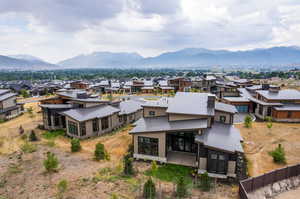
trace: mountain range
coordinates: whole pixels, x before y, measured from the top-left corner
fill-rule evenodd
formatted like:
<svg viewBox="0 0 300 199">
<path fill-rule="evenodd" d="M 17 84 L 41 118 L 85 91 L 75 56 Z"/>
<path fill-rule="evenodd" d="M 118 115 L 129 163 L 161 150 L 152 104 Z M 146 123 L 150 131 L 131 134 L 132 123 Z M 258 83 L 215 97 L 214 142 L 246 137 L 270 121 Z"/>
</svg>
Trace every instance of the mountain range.
<svg viewBox="0 0 300 199">
<path fill-rule="evenodd" d="M 253 66 L 257 67 L 266 66 L 278 66 L 282 67 L 287 66 L 300 66 L 300 48 L 295 46 L 291 46 L 287 47 L 275 47 L 240 51 L 218 50 L 212 50 L 201 48 L 188 48 L 172 52 L 166 52 L 154 57 L 143 57 L 137 53 L 119 52 L 121 53 L 105 52 L 94 52 L 90 54 L 80 55 L 64 60 L 55 64 L 52 64 L 30 55 L 22 55 L 0 56 L 0 69 L 9 69 L 17 67 L 30 70 L 36 68 L 56 69 L 57 68 L 128 68 L 149 67 L 153 68 L 162 67 L 206 67 L 219 66 L 223 67 L 234 66 Z"/>
</svg>

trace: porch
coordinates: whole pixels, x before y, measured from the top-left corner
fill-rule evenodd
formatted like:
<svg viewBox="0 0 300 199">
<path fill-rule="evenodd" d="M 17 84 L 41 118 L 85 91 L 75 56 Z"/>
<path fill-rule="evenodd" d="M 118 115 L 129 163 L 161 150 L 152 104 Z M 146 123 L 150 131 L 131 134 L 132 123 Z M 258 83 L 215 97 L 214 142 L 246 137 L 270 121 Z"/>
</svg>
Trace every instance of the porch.
<svg viewBox="0 0 300 199">
<path fill-rule="evenodd" d="M 197 165 L 196 154 L 192 153 L 185 152 L 171 151 L 167 153 L 167 163 L 180 165 L 192 167 L 197 167 Z"/>
</svg>

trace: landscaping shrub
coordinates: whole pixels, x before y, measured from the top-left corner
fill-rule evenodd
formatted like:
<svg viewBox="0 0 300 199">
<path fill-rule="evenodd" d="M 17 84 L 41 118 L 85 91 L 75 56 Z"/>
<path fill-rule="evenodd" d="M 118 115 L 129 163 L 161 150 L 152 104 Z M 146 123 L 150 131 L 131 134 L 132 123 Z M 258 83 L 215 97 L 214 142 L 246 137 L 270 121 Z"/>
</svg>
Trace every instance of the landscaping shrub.
<svg viewBox="0 0 300 199">
<path fill-rule="evenodd" d="M 102 143 L 98 143 L 97 145 L 96 143 L 96 146 L 94 154 L 96 160 L 109 160 L 109 156 L 105 149 L 103 144 Z"/>
<path fill-rule="evenodd" d="M 38 139 L 34 131 L 35 130 L 32 130 L 29 136 L 29 141 L 33 141 L 32 142 L 34 141 L 38 141 Z"/>
<path fill-rule="evenodd" d="M 48 139 L 53 139 L 59 136 L 63 136 L 65 135 L 65 131 L 63 130 L 51 130 L 53 131 L 48 131 L 43 133 L 42 136 L 43 138 Z"/>
<path fill-rule="evenodd" d="M 71 151 L 73 152 L 77 152 L 81 150 L 80 140 L 76 138 L 73 138 L 71 141 Z"/>
<path fill-rule="evenodd" d="M 57 157 L 55 156 L 56 155 L 50 152 L 47 152 L 47 157 L 44 161 L 43 163 L 45 168 L 47 172 L 51 172 L 56 170 L 58 167 L 59 163 Z"/>
<path fill-rule="evenodd" d="M 212 185 L 212 181 L 207 172 L 206 172 L 200 175 L 200 188 L 204 191 L 209 191 L 211 189 Z"/>
<path fill-rule="evenodd" d="M 151 176 L 144 185 L 143 193 L 143 197 L 146 199 L 154 199 L 156 195 L 156 190 L 155 185 L 151 178 Z"/>
<path fill-rule="evenodd" d="M 27 140 L 28 137 L 27 134 L 22 134 L 21 137 L 22 140 Z"/>
<path fill-rule="evenodd" d="M 37 150 L 37 146 L 33 144 L 27 142 L 27 141 L 21 146 L 21 150 L 25 153 L 32 153 L 36 151 Z"/>
<path fill-rule="evenodd" d="M 269 156 L 270 154 L 273 158 L 273 161 L 276 163 L 283 164 L 287 163 L 286 162 L 285 152 L 284 149 L 280 143 L 277 148 L 274 150 L 270 152 L 269 151 Z"/>
<path fill-rule="evenodd" d="M 151 171 L 153 176 L 155 176 L 158 170 L 158 169 L 156 161 L 152 161 L 151 166 Z"/>
<path fill-rule="evenodd" d="M 62 180 L 57 184 L 58 194 L 58 198 L 63 198 L 63 193 L 66 192 L 68 185 L 68 184 L 67 180 Z"/>
<path fill-rule="evenodd" d="M 123 159 L 123 165 L 124 163 L 123 172 L 125 175 L 132 175 L 134 174 L 133 163 L 132 163 L 133 161 L 129 154 L 126 154 Z"/>
<path fill-rule="evenodd" d="M 22 126 L 23 125 L 20 125 L 19 129 L 19 133 L 21 136 L 24 132 L 24 130 Z"/>
<path fill-rule="evenodd" d="M 244 125 L 247 129 L 248 128 L 252 127 L 252 117 L 249 115 L 247 115 L 244 120 Z"/>
<path fill-rule="evenodd" d="M 187 196 L 187 187 L 183 176 L 180 176 L 177 182 L 176 191 L 176 196 L 179 198 L 185 198 L 183 197 Z"/>
</svg>

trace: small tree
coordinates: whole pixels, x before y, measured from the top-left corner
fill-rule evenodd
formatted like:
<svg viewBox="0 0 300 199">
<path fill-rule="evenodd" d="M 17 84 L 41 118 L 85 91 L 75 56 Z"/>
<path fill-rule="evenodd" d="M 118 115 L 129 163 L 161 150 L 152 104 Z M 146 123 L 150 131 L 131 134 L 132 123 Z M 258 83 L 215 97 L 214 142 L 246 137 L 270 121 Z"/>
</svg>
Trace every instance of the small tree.
<svg viewBox="0 0 300 199">
<path fill-rule="evenodd" d="M 109 160 L 109 156 L 105 149 L 103 144 L 102 143 L 98 143 L 97 145 L 96 143 L 95 153 L 94 151 L 95 159 L 98 160 Z"/>
<path fill-rule="evenodd" d="M 183 176 L 180 176 L 177 182 L 176 190 L 176 194 L 178 198 L 184 198 L 187 194 L 187 187 Z"/>
<path fill-rule="evenodd" d="M 47 172 L 51 172 L 55 171 L 58 167 L 59 163 L 57 157 L 55 156 L 56 155 L 50 152 L 47 152 L 47 157 L 44 161 L 43 163 L 45 168 Z"/>
<path fill-rule="evenodd" d="M 23 125 L 20 125 L 19 129 L 19 133 L 21 136 L 24 132 L 24 130 L 22 126 Z"/>
<path fill-rule="evenodd" d="M 273 158 L 273 161 L 276 163 L 283 164 L 287 163 L 286 162 L 285 152 L 284 149 L 280 143 L 277 148 L 274 150 L 270 152 L 269 151 L 269 156 L 270 154 Z"/>
<path fill-rule="evenodd" d="M 34 130 L 32 130 L 29 136 L 29 141 L 35 142 L 33 141 L 38 141 L 38 139 L 36 135 Z"/>
<path fill-rule="evenodd" d="M 156 195 L 156 190 L 155 185 L 151 178 L 150 177 L 144 185 L 143 193 L 143 197 L 146 199 L 154 199 Z"/>
<path fill-rule="evenodd" d="M 158 169 L 156 161 L 152 161 L 151 166 L 151 171 L 153 176 L 155 176 L 157 172 L 157 168 Z"/>
<path fill-rule="evenodd" d="M 204 191 L 209 191 L 211 189 L 212 185 L 212 181 L 207 172 L 206 172 L 200 175 L 200 188 Z"/>
<path fill-rule="evenodd" d="M 58 198 L 63 198 L 63 194 L 66 192 L 68 185 L 68 184 L 67 180 L 62 180 L 57 184 L 58 194 Z"/>
<path fill-rule="evenodd" d="M 73 152 L 77 152 L 81 150 L 81 147 L 80 140 L 76 138 L 73 138 L 71 141 L 71 151 Z"/>
<path fill-rule="evenodd" d="M 244 125 L 247 129 L 248 128 L 252 127 L 252 119 L 250 115 L 247 115 L 244 120 Z"/>
<path fill-rule="evenodd" d="M 22 89 L 21 88 L 20 93 L 23 98 L 28 98 L 29 96 L 29 94 L 27 90 L 26 89 Z"/>
<path fill-rule="evenodd" d="M 127 154 L 124 156 L 123 163 L 124 164 L 123 173 L 126 175 L 133 175 L 134 173 L 133 165 L 132 161 L 133 163 L 132 159 L 129 154 Z"/>
</svg>

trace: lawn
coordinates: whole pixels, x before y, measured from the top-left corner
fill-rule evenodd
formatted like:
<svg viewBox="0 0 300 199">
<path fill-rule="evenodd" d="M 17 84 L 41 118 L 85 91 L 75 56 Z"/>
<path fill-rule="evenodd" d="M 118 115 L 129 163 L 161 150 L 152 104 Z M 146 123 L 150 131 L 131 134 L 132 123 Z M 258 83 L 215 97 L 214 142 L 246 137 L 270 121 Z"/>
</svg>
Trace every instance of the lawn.
<svg viewBox="0 0 300 199">
<path fill-rule="evenodd" d="M 192 168 L 178 165 L 170 164 L 166 164 L 164 165 L 158 166 L 157 171 L 153 173 L 151 169 L 145 171 L 145 175 L 150 176 L 152 176 L 161 180 L 164 181 L 176 183 L 178 181 L 179 177 L 183 176 L 184 177 L 187 184 L 193 183 L 192 182 L 192 177 L 191 175 L 193 170 Z"/>
<path fill-rule="evenodd" d="M 46 139 L 54 139 L 59 136 L 63 136 L 65 135 L 65 131 L 63 130 L 53 130 L 51 131 L 47 131 L 43 133 L 42 132 L 42 137 Z"/>
</svg>

